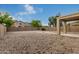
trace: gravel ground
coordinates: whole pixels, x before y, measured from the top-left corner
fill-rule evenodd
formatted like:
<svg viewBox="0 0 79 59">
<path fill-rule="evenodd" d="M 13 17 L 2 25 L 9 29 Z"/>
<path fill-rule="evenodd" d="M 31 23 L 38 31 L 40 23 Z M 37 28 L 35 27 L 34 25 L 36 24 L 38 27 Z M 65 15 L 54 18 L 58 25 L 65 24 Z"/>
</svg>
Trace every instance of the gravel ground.
<svg viewBox="0 0 79 59">
<path fill-rule="evenodd" d="M 53 32 L 43 31 L 21 31 L 17 32 L 7 32 L 5 35 L 4 39 L 0 39 L 0 53 L 4 53 L 7 54 L 5 53 L 12 54 L 16 54 L 14 53 L 19 54 L 64 54 L 68 53 L 66 54 L 75 53 L 79 53 L 79 38 L 71 37 L 63 36 L 59 36 L 55 34 L 51 33 Z"/>
</svg>

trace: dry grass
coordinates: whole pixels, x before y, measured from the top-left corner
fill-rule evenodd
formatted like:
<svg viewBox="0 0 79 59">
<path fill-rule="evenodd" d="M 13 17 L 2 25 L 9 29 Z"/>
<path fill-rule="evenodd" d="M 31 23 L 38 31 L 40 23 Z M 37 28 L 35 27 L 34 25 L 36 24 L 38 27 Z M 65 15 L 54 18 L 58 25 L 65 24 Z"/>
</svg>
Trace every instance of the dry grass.
<svg viewBox="0 0 79 59">
<path fill-rule="evenodd" d="M 44 53 L 42 54 L 46 53 L 50 54 L 51 53 L 79 53 L 79 38 L 66 37 L 55 35 L 57 34 L 52 34 L 52 32 L 38 31 L 25 31 L 23 32 L 10 32 L 6 33 L 5 38 L 4 36 L 4 40 L 0 40 L 0 53 L 24 53 L 35 54 L 33 53 L 37 54 L 35 53 L 39 54 Z"/>
</svg>

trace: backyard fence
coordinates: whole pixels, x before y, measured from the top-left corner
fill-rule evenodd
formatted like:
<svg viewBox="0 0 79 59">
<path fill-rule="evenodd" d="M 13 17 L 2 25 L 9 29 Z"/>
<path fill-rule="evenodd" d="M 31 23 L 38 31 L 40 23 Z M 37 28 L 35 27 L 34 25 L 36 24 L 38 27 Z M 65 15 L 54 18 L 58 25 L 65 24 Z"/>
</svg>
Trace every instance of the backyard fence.
<svg viewBox="0 0 79 59">
<path fill-rule="evenodd" d="M 37 28 L 31 26 L 27 26 L 25 27 L 11 27 L 7 28 L 7 31 L 32 31 L 41 30 L 43 28 L 46 30 L 44 31 L 57 31 L 57 28 L 55 27 L 45 27 Z M 67 32 L 79 32 L 79 26 L 67 26 Z M 63 27 L 61 27 L 61 31 L 63 32 Z"/>
<path fill-rule="evenodd" d="M 31 31 L 38 30 L 40 29 L 29 26 L 25 26 L 27 27 L 11 27 L 6 30 L 9 31 Z"/>
<path fill-rule="evenodd" d="M 42 28 L 46 30 L 44 31 L 49 31 L 49 27 L 42 27 L 38 28 L 38 27 L 27 26 L 25 27 L 10 27 L 6 30 L 9 31 L 31 31 L 42 30 Z"/>
</svg>

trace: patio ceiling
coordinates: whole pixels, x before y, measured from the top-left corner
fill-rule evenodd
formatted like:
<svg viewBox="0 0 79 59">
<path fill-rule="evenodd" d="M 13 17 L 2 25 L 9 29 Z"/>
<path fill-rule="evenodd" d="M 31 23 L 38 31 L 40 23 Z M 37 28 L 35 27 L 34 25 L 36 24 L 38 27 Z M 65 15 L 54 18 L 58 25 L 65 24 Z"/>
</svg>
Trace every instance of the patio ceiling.
<svg viewBox="0 0 79 59">
<path fill-rule="evenodd" d="M 73 13 L 75 14 L 71 14 L 66 16 L 61 16 L 57 18 L 64 21 L 72 21 L 79 20 L 79 13 Z"/>
</svg>

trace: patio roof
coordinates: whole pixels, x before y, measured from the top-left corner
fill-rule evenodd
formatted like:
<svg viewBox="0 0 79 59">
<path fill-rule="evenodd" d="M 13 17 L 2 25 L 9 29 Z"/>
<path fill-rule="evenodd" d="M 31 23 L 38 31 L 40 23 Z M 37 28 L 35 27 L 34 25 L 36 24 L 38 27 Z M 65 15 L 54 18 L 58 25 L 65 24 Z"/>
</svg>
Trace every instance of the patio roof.
<svg viewBox="0 0 79 59">
<path fill-rule="evenodd" d="M 62 20 L 63 23 L 63 32 L 66 33 L 67 33 L 67 24 L 66 26 L 67 22 L 65 21 L 74 21 L 79 20 L 79 13 L 73 13 L 75 14 L 71 14 L 66 16 L 61 16 L 57 18 L 57 32 L 60 36 L 61 31 L 60 27 L 61 29 L 60 24 Z"/>
<path fill-rule="evenodd" d="M 71 14 L 66 16 L 63 16 L 57 17 L 61 20 L 68 21 L 72 21 L 79 20 L 79 13 L 73 13 L 75 14 Z"/>
</svg>

